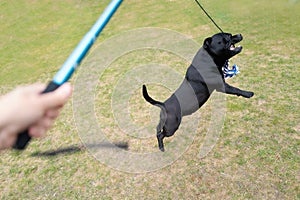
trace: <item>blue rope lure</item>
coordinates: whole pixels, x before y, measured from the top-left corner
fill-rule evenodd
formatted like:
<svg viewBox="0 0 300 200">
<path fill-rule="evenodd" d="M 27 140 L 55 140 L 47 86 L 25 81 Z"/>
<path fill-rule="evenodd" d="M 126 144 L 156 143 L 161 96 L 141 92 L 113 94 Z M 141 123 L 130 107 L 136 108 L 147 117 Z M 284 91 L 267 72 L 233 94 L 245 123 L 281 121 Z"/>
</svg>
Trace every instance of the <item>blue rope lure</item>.
<svg viewBox="0 0 300 200">
<path fill-rule="evenodd" d="M 230 70 L 229 67 L 229 60 L 227 60 L 223 67 L 223 74 L 224 78 L 231 78 L 235 76 L 239 73 L 239 69 L 237 65 L 235 63 L 231 68 Z"/>
</svg>

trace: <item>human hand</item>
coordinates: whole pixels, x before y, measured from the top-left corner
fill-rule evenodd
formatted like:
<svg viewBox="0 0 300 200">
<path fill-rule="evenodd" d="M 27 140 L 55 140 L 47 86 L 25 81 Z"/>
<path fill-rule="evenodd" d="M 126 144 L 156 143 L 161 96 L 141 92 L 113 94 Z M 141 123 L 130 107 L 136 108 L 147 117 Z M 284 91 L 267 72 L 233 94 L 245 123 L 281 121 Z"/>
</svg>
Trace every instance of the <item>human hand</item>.
<svg viewBox="0 0 300 200">
<path fill-rule="evenodd" d="M 42 137 L 45 133 L 51 126 L 59 114 L 59 111 L 62 107 L 68 100 L 72 93 L 72 86 L 68 83 L 66 83 L 53 92 L 42 94 L 40 93 L 47 87 L 42 84 L 34 84 L 32 85 L 19 87 L 4 96 L 0 97 L 0 149 L 10 148 L 16 141 L 18 134 L 22 131 L 28 129 L 28 132 L 31 137 Z"/>
</svg>

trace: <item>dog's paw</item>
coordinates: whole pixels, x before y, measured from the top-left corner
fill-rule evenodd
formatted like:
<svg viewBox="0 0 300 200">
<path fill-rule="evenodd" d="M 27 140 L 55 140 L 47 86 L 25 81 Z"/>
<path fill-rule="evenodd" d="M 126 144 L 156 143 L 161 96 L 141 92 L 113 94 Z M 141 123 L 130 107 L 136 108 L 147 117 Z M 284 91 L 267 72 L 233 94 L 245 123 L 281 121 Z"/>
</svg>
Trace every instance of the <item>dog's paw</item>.
<svg viewBox="0 0 300 200">
<path fill-rule="evenodd" d="M 159 145 L 159 149 L 162 153 L 163 152 L 165 151 L 164 147 L 164 143 L 161 141 L 157 142 L 159 143 L 158 147 Z"/>
<path fill-rule="evenodd" d="M 165 151 L 164 146 L 163 140 L 164 136 L 162 133 L 159 133 L 157 134 L 158 146 L 161 152 L 164 152 Z"/>
<path fill-rule="evenodd" d="M 247 91 L 243 92 L 242 96 L 246 98 L 250 98 L 254 96 L 254 93 L 250 91 Z"/>
<path fill-rule="evenodd" d="M 159 147 L 160 151 L 163 152 L 165 151 L 164 147 Z"/>
</svg>

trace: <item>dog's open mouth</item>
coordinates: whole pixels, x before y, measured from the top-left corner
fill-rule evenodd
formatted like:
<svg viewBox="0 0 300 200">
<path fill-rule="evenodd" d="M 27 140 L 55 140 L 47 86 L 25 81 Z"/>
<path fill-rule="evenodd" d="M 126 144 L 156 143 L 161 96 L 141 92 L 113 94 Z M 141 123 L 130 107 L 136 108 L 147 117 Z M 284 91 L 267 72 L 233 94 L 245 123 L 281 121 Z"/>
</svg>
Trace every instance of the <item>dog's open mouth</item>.
<svg viewBox="0 0 300 200">
<path fill-rule="evenodd" d="M 232 44 L 231 43 L 230 50 L 234 50 L 235 48 L 235 46 L 236 45 Z"/>
<path fill-rule="evenodd" d="M 234 46 L 236 45 L 232 44 L 231 44 L 229 49 L 232 51 L 236 50 L 236 48 L 238 48 L 242 47 L 240 45 L 237 47 Z"/>
</svg>

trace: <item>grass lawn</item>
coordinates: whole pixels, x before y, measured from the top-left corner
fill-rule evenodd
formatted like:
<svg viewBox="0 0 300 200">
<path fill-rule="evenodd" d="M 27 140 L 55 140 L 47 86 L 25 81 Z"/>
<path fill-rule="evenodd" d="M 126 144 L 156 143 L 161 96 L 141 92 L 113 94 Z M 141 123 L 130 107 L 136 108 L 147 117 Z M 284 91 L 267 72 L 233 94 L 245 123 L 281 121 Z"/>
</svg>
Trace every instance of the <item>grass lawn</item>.
<svg viewBox="0 0 300 200">
<path fill-rule="evenodd" d="M 172 164 L 152 172 L 144 173 L 128 173 L 116 170 L 100 162 L 92 156 L 82 143 L 74 118 L 74 106 L 77 96 L 65 106 L 55 125 L 42 140 L 32 141 L 24 152 L 5 151 L 0 154 L 0 199 L 7 199 L 300 199 L 300 56 L 300 4 L 298 0 L 251 1 L 247 0 L 233 1 L 200 1 L 225 32 L 242 33 L 245 39 L 240 43 L 244 48 L 242 52 L 232 60 L 240 66 L 241 73 L 229 81 L 232 85 L 255 92 L 255 96 L 249 99 L 233 96 L 227 96 L 224 126 L 212 151 L 206 157 L 199 159 L 198 152 L 209 128 L 207 123 L 210 119 L 211 101 L 198 111 L 203 117 L 197 130 L 193 142 L 184 153 Z M 0 3 L 0 94 L 4 94 L 18 85 L 50 81 L 57 70 L 98 17 L 109 1 L 84 1 L 78 0 L 54 1 L 46 0 L 32 1 L 19 0 L 15 1 L 3 0 Z M 98 39 L 97 44 L 104 42 L 118 34 L 138 28 L 153 27 L 173 30 L 186 36 L 201 44 L 204 39 L 218 31 L 197 6 L 193 0 L 154 0 L 150 1 L 124 1 L 122 5 Z M 128 151 L 158 151 L 153 128 L 153 136 L 147 140 L 121 136 L 114 121 L 111 105 L 115 87 L 123 75 L 131 71 L 140 64 L 158 63 L 170 66 L 183 76 L 188 64 L 174 54 L 160 50 L 146 49 L 129 53 L 114 62 L 99 78 L 95 98 L 96 117 L 101 127 L 109 133 L 107 137 L 111 140 L 128 142 Z M 141 98 L 140 90 L 132 94 L 128 103 L 133 121 L 141 126 L 149 122 L 157 112 Z M 162 100 L 172 92 L 154 84 L 148 88 L 150 94 L 154 93 L 155 98 Z M 70 82 L 74 83 L 80 72 L 77 72 Z M 174 138 L 167 140 L 167 144 L 178 136 L 175 134 Z"/>
</svg>

